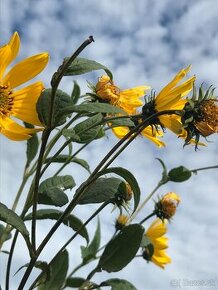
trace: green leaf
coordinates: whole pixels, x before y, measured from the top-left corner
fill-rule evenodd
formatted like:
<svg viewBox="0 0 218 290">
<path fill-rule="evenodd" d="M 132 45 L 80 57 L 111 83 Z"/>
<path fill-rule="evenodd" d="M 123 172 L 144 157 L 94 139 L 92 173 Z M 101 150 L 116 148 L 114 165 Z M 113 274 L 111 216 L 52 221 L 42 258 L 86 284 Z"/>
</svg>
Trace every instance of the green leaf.
<svg viewBox="0 0 218 290">
<path fill-rule="evenodd" d="M 130 127 L 135 126 L 134 122 L 132 121 L 131 120 L 129 117 L 125 117 L 127 118 L 122 118 L 111 120 L 109 121 L 110 125 L 111 128 L 116 127 L 123 126 Z"/>
<path fill-rule="evenodd" d="M 75 185 L 75 183 L 73 177 L 69 175 L 65 175 L 67 176 L 55 176 L 47 179 L 41 183 L 39 187 L 38 202 L 40 204 L 45 204 L 57 206 L 61 206 L 65 205 L 68 201 L 67 195 L 62 191 L 68 189 L 72 189 Z"/>
<path fill-rule="evenodd" d="M 56 93 L 56 97 L 55 98 L 53 115 L 52 124 L 52 128 L 59 126 L 65 123 L 66 119 L 69 114 L 70 113 L 63 113 L 64 109 L 68 107 L 72 102 L 70 96 L 64 92 L 58 89 Z M 38 101 L 36 106 L 39 118 L 42 123 L 46 126 L 49 124 L 49 118 L 51 103 L 51 97 L 52 89 L 47 89 L 42 92 L 42 93 Z"/>
<path fill-rule="evenodd" d="M 133 212 L 135 211 L 138 206 L 140 199 L 140 189 L 137 181 L 133 174 L 126 169 L 121 167 L 113 167 L 111 168 L 110 168 L 100 171 L 98 175 L 99 176 L 109 173 L 114 173 L 120 176 L 126 180 L 126 181 L 130 186 L 133 192 L 134 198 L 134 208 Z"/>
<path fill-rule="evenodd" d="M 5 228 L 1 223 L 0 226 L 0 240 L 5 241 L 9 240 L 11 237 L 11 233 L 6 233 L 5 230 L 6 226 Z"/>
<path fill-rule="evenodd" d="M 109 178 L 99 178 L 91 184 L 81 197 L 79 200 L 79 204 L 101 203 L 109 200 L 112 198 L 114 198 L 118 191 L 120 184 L 124 182 L 120 179 L 113 177 Z"/>
<path fill-rule="evenodd" d="M 127 280 L 115 278 L 114 279 L 110 279 L 103 282 L 98 286 L 111 286 L 111 290 L 137 290 L 137 288 L 129 282 Z"/>
<path fill-rule="evenodd" d="M 68 278 L 66 281 L 66 286 L 69 287 L 74 288 L 78 288 L 83 285 L 83 284 L 86 280 L 86 279 L 78 277 L 74 277 L 72 278 Z"/>
<path fill-rule="evenodd" d="M 86 247 L 82 246 L 81 247 L 81 252 L 84 265 L 85 264 L 92 260 L 96 258 L 96 255 L 100 245 L 101 231 L 100 226 L 100 222 L 98 218 L 98 221 L 96 231 L 93 239 L 89 246 Z"/>
<path fill-rule="evenodd" d="M 85 103 L 78 105 L 71 105 L 65 108 L 61 111 L 61 113 L 65 114 L 76 113 L 74 112 L 81 113 L 98 113 L 117 114 L 121 114 L 126 115 L 126 112 L 120 108 L 114 106 L 106 103 L 95 103 L 89 102 L 91 103 Z"/>
<path fill-rule="evenodd" d="M 191 171 L 184 167 L 185 166 L 180 166 L 178 167 L 173 169 L 169 171 L 168 176 L 170 181 L 177 182 L 182 182 L 188 180 L 191 176 L 192 175 Z"/>
<path fill-rule="evenodd" d="M 41 209 L 36 212 L 36 217 L 38 220 L 42 220 L 47 219 L 57 220 L 62 216 L 63 212 L 58 210 L 52 209 Z M 82 221 L 74 215 L 70 214 L 67 218 L 64 219 L 63 224 L 70 227 L 71 228 L 75 231 L 78 231 L 83 225 Z M 85 227 L 79 231 L 79 235 L 86 239 L 87 243 L 89 242 L 89 236 L 86 228 Z M 25 217 L 25 221 L 32 220 L 32 213 L 31 213 L 26 216 Z"/>
<path fill-rule="evenodd" d="M 75 75 L 79 75 L 87 73 L 93 71 L 100 70 L 104 70 L 112 80 L 113 78 L 113 76 L 109 69 L 105 66 L 95 61 L 84 58 L 76 58 L 68 68 L 64 75 L 67 76 Z"/>
<path fill-rule="evenodd" d="M 21 233 L 24 237 L 24 238 L 28 238 L 29 237 L 29 233 L 22 219 L 13 211 L 7 208 L 4 204 L 0 203 L 0 220 L 6 223 L 11 225 L 12 226 Z"/>
<path fill-rule="evenodd" d="M 33 134 L 31 138 L 27 140 L 27 149 L 26 153 L 27 157 L 27 167 L 28 167 L 34 158 L 35 158 L 38 151 L 39 143 L 38 139 L 37 134 Z M 26 128 L 34 128 L 34 126 L 30 124 L 26 123 L 24 123 Z"/>
<path fill-rule="evenodd" d="M 45 283 L 39 286 L 38 289 L 39 290 L 60 290 L 62 286 L 64 283 L 67 273 L 69 260 L 68 256 L 68 252 L 65 250 L 58 255 L 57 255 L 51 263 L 50 266 L 51 270 L 50 275 L 50 279 L 45 281 Z"/>
<path fill-rule="evenodd" d="M 68 159 L 72 156 L 63 154 L 61 155 L 59 155 L 53 159 L 52 157 L 47 158 L 45 161 L 45 163 L 51 162 L 50 161 L 51 159 L 53 163 L 64 163 L 68 161 Z M 86 160 L 74 157 L 70 162 L 76 163 L 80 165 L 90 173 L 90 169 L 89 165 Z"/>
<path fill-rule="evenodd" d="M 123 228 L 107 245 L 99 261 L 97 268 L 104 270 L 108 272 L 115 272 L 119 271 L 124 268 L 128 264 L 129 264 L 136 254 L 140 246 L 144 231 L 144 228 L 139 224 L 132 224 Z"/>
<path fill-rule="evenodd" d="M 75 104 L 77 103 L 80 96 L 80 88 L 76 81 L 72 81 L 74 82 L 74 85 L 73 90 L 71 96 L 71 101 Z"/>
<path fill-rule="evenodd" d="M 87 143 L 93 140 L 97 137 L 101 127 L 99 124 L 99 121 L 100 123 L 102 119 L 102 115 L 103 114 L 99 113 L 85 120 L 78 124 L 73 128 L 76 134 L 77 135 L 78 135 L 80 139 L 79 143 Z"/>
</svg>

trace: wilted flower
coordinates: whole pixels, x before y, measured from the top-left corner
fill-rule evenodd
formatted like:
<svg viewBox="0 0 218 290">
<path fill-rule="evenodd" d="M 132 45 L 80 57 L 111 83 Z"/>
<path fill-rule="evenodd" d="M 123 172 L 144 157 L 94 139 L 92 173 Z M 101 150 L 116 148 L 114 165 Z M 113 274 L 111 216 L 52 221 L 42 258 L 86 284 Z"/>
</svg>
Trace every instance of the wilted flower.
<svg viewBox="0 0 218 290">
<path fill-rule="evenodd" d="M 25 59 L 17 64 L 5 74 L 6 69 L 16 57 L 19 51 L 20 41 L 18 33 L 16 31 L 8 43 L 0 48 L 0 132 L 8 138 L 15 141 L 25 140 L 31 137 L 31 135 L 38 131 L 42 130 L 42 128 L 34 129 L 26 128 L 15 122 L 12 118 L 14 117 L 30 124 L 40 126 L 42 125 L 38 118 L 36 110 L 36 104 L 43 88 L 42 82 L 37 82 L 27 86 L 27 87 L 14 91 L 15 88 L 30 80 L 40 73 L 45 67 L 48 61 L 48 53 L 42 53 Z"/>
<path fill-rule="evenodd" d="M 193 95 L 191 100 L 185 104 L 184 109 L 184 114 L 181 119 L 185 130 L 182 135 L 183 138 L 185 138 L 185 145 L 186 145 L 192 142 L 192 138 L 195 138 L 196 149 L 199 142 L 200 136 L 205 137 L 218 132 L 218 106 L 217 104 L 218 100 L 216 100 L 213 94 L 214 93 L 214 89 L 209 88 L 205 93 L 202 86 L 199 88 L 199 92 L 198 97 L 195 89 L 193 92 Z"/>
<path fill-rule="evenodd" d="M 173 192 L 170 192 L 166 194 L 155 204 L 155 212 L 157 216 L 158 217 L 163 220 L 166 219 L 170 219 L 175 215 L 177 207 L 181 200 L 180 198 L 177 194 Z"/>
<path fill-rule="evenodd" d="M 142 254 L 144 259 L 148 260 L 146 261 L 151 261 L 158 266 L 162 268 L 164 268 L 166 264 L 170 263 L 171 262 L 171 258 L 166 254 L 166 250 L 168 247 L 168 238 L 164 235 L 167 231 L 167 226 L 166 228 L 167 220 L 156 219 L 150 226 L 146 232 L 145 235 L 145 239 L 147 242 Z"/>
</svg>

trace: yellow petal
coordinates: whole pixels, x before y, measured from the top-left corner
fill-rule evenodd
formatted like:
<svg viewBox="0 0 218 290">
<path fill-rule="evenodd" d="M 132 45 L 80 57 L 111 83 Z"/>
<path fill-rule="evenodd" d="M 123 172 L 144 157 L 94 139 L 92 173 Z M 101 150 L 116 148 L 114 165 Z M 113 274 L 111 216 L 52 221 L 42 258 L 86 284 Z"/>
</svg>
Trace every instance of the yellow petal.
<svg viewBox="0 0 218 290">
<path fill-rule="evenodd" d="M 25 128 L 15 122 L 9 118 L 1 118 L 0 121 L 0 132 L 8 138 L 14 141 L 21 141 L 26 140 L 32 137 L 31 135 L 39 131 L 41 129 L 31 129 Z"/>
<path fill-rule="evenodd" d="M 168 85 L 167 85 L 161 90 L 156 99 L 160 102 L 165 98 L 166 94 L 180 82 L 186 75 L 189 71 L 191 67 L 192 66 L 188 66 L 188 67 L 179 71 L 174 78 L 170 81 Z"/>
<path fill-rule="evenodd" d="M 19 36 L 17 32 L 15 32 L 11 38 L 8 44 L 7 44 L 0 48 L 0 81 L 8 65 L 14 60 L 18 53 L 20 45 L 20 40 Z"/>
<path fill-rule="evenodd" d="M 25 59 L 14 66 L 2 80 L 3 84 L 8 85 L 9 83 L 10 89 L 12 89 L 28 81 L 33 78 L 37 75 L 44 69 L 48 62 L 49 57 L 47 53 L 40 53 L 42 54 L 35 55 L 31 57 Z"/>
<path fill-rule="evenodd" d="M 113 133 L 120 139 L 121 139 L 129 132 L 129 128 L 127 127 L 114 127 L 116 128 L 112 128 Z"/>
<path fill-rule="evenodd" d="M 150 140 L 151 141 L 160 148 L 163 147 L 165 147 L 165 143 L 157 138 L 157 136 L 158 136 L 162 137 L 163 135 L 164 134 L 160 132 L 162 131 L 157 132 L 154 128 L 154 130 L 149 126 L 150 127 L 146 127 L 141 133 L 141 135 Z"/>
<path fill-rule="evenodd" d="M 166 115 L 163 115 L 159 116 L 159 119 L 162 125 L 166 128 L 167 128 L 176 134 L 181 134 L 182 132 L 182 124 L 178 118 L 179 117 L 175 116 L 171 115 L 172 116 Z"/>
<path fill-rule="evenodd" d="M 151 223 L 153 224 L 151 224 L 146 232 L 146 236 L 150 238 L 152 241 L 154 238 L 158 238 L 162 236 L 166 233 L 167 229 L 166 225 L 167 221 L 166 220 L 162 221 L 161 219 L 156 219 L 156 220 Z"/>
<path fill-rule="evenodd" d="M 36 109 L 36 104 L 39 97 L 43 89 L 43 85 L 40 81 L 30 85 L 24 88 L 13 93 L 14 101 L 13 107 L 12 110 L 13 116 L 17 117 L 17 118 L 30 124 L 41 126 L 42 126 L 41 122 L 39 121 L 38 116 Z"/>
</svg>

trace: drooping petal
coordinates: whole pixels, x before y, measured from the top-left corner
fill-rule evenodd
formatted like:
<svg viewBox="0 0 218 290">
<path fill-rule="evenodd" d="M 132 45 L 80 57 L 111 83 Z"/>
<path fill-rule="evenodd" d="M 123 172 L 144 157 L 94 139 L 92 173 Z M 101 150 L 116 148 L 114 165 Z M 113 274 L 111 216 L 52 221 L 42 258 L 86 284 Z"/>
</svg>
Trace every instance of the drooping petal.
<svg viewBox="0 0 218 290">
<path fill-rule="evenodd" d="M 153 130 L 151 126 L 147 127 L 141 132 L 142 137 L 143 136 L 151 141 L 160 148 L 163 147 L 165 147 L 165 143 L 162 141 L 158 139 L 158 137 L 162 137 L 163 135 L 162 131 L 158 131 L 154 129 Z"/>
<path fill-rule="evenodd" d="M 7 74 L 7 75 L 3 78 L 2 83 L 8 85 L 9 83 L 10 89 L 12 89 L 28 81 L 33 78 L 37 75 L 44 69 L 48 62 L 49 57 L 47 53 L 40 53 L 42 54 L 35 55 L 31 57 L 25 59 L 14 66 Z"/>
<path fill-rule="evenodd" d="M 5 117 L 7 118 L 1 118 L 0 121 L 0 132 L 8 138 L 14 141 L 19 141 L 26 140 L 32 137 L 31 136 L 31 135 L 41 130 L 39 129 L 33 129 L 25 128 L 15 122 L 9 118 Z"/>
<path fill-rule="evenodd" d="M 172 116 L 166 115 L 162 115 L 158 117 L 160 118 L 159 119 L 161 123 L 164 127 L 169 129 L 170 130 L 174 133 L 177 134 L 181 134 L 182 132 L 182 124 L 180 120 L 179 121 L 178 116 L 176 116 L 170 115 Z"/>
<path fill-rule="evenodd" d="M 129 131 L 129 129 L 130 128 L 121 126 L 119 127 L 112 128 L 112 130 L 116 137 L 119 137 L 117 138 L 122 139 Z"/>
<path fill-rule="evenodd" d="M 15 32 L 11 38 L 8 44 L 5 45 L 0 48 L 0 80 L 1 80 L 4 73 L 9 64 L 14 60 L 18 53 L 20 45 L 20 40 L 19 36 L 17 32 Z"/>
<path fill-rule="evenodd" d="M 15 92 L 13 92 L 14 102 L 12 112 L 14 117 L 16 117 L 21 120 L 34 125 L 41 126 L 42 126 L 41 122 L 39 121 L 38 116 L 36 109 L 36 104 L 39 97 L 43 89 L 43 85 L 40 81 L 30 85 L 22 89 Z"/>
<path fill-rule="evenodd" d="M 156 219 L 149 227 L 146 233 L 146 237 L 147 235 L 150 239 L 157 238 L 165 234 L 167 230 L 166 225 L 167 221 L 166 220 L 162 221 L 161 219 Z"/>
</svg>

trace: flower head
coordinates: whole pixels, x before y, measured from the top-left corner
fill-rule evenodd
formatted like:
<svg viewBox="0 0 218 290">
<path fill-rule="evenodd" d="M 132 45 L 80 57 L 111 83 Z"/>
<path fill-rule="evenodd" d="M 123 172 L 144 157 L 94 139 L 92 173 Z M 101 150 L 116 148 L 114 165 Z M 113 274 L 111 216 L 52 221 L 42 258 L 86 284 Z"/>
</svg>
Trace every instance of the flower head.
<svg viewBox="0 0 218 290">
<path fill-rule="evenodd" d="M 141 106 L 142 106 L 143 103 L 140 99 L 150 87 L 146 86 L 142 86 L 131 88 L 132 89 L 121 90 L 117 87 L 109 77 L 110 76 L 102 75 L 104 76 L 100 77 L 98 82 L 96 85 L 96 93 L 100 100 L 107 102 L 124 110 L 127 114 L 131 115 L 136 113 L 136 109 Z"/>
<path fill-rule="evenodd" d="M 181 201 L 180 196 L 173 192 L 170 192 L 166 194 L 155 204 L 155 212 L 157 216 L 158 217 L 163 220 L 166 219 L 170 219 L 175 215 L 177 207 Z"/>
<path fill-rule="evenodd" d="M 145 118 L 151 116 L 152 114 L 167 110 L 183 110 L 184 105 L 187 101 L 182 98 L 188 94 L 192 90 L 195 79 L 195 76 L 192 77 L 180 84 L 179 83 L 186 75 L 190 71 L 190 66 L 186 68 L 179 71 L 173 79 L 158 93 L 156 97 L 153 94 L 151 97 L 142 108 L 142 112 Z M 151 121 L 151 125 L 155 125 L 155 126 L 159 125 L 163 128 L 167 128 L 177 134 L 180 134 L 182 131 L 182 126 L 179 115 L 172 114 L 174 115 L 161 115 L 157 117 Z"/>
<path fill-rule="evenodd" d="M 162 268 L 164 268 L 166 264 L 170 263 L 171 262 L 171 258 L 167 255 L 165 250 L 168 248 L 168 238 L 164 235 L 167 231 L 167 226 L 166 228 L 167 220 L 156 219 L 150 226 L 146 232 L 145 235 L 145 240 L 147 241 L 147 245 L 144 247 L 143 254 L 143 258 L 147 260 L 147 261 L 151 261 L 158 266 Z"/>
<path fill-rule="evenodd" d="M 193 93 L 192 99 L 185 103 L 184 109 L 184 113 L 181 119 L 185 132 L 183 132 L 182 137 L 185 138 L 185 145 L 186 145 L 192 142 L 193 138 L 195 138 L 195 142 L 196 148 L 199 143 L 200 136 L 205 137 L 218 132 L 218 100 L 214 98 L 213 92 L 214 94 L 214 89 L 209 88 L 205 93 L 202 86 L 199 88 L 199 92 L 198 96 L 194 88 Z"/>
<path fill-rule="evenodd" d="M 17 141 L 25 140 L 31 137 L 31 135 L 38 131 L 39 131 L 43 128 L 33 129 L 26 128 L 15 122 L 12 118 L 16 118 L 33 125 L 42 126 L 41 122 L 39 121 L 36 109 L 36 104 L 41 92 L 44 88 L 42 82 L 37 82 L 20 89 L 14 90 L 17 87 L 30 80 L 40 73 L 45 67 L 48 61 L 48 53 L 42 53 L 25 59 L 16 64 L 16 65 L 7 72 L 6 71 L 7 68 L 16 57 L 18 53 L 20 45 L 20 39 L 18 33 L 15 32 L 8 43 L 0 48 L 0 132 L 8 138 Z"/>
</svg>

